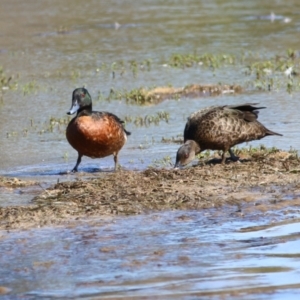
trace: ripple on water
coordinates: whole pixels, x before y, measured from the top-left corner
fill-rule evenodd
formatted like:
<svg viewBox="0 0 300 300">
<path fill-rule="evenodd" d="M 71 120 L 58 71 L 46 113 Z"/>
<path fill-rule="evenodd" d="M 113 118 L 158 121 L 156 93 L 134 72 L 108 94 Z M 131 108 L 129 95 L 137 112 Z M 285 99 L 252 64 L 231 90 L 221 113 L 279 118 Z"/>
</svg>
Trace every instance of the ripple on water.
<svg viewBox="0 0 300 300">
<path fill-rule="evenodd" d="M 160 213 L 124 218 L 109 218 L 69 228 L 48 228 L 19 232 L 1 233 L 0 277 L 4 279 L 2 285 L 11 289 L 10 295 L 32 295 L 42 297 L 73 297 L 96 296 L 102 299 L 113 297 L 125 298 L 164 295 L 171 298 L 182 297 L 233 295 L 253 299 L 270 292 L 293 294 L 300 288 L 299 271 L 299 257 L 300 241 L 298 232 L 299 220 L 284 224 L 274 224 L 256 229 L 255 224 L 244 220 L 237 221 L 233 220 L 210 219 L 208 212 L 174 212 Z M 265 224 L 271 220 L 260 220 Z"/>
<path fill-rule="evenodd" d="M 223 68 L 205 68 L 201 65 L 183 69 L 168 67 L 169 58 L 174 54 L 205 53 L 243 55 L 246 51 L 270 59 L 286 55 L 286 49 L 299 49 L 299 25 L 297 21 L 300 1 L 229 1 L 118 1 L 112 5 L 110 1 L 83 0 L 79 9 L 72 1 L 18 1 L 2 0 L 0 12 L 0 59 L 7 76 L 13 75 L 18 85 L 15 90 L 3 90 L 0 96 L 0 174 L 38 180 L 42 189 L 59 180 L 72 180 L 71 176 L 61 174 L 74 166 L 78 154 L 66 143 L 63 125 L 55 132 L 46 131 L 51 117 L 63 118 L 70 104 L 71 93 L 75 86 L 87 84 L 94 100 L 94 109 L 112 111 L 122 118 L 127 115 L 144 117 L 162 111 L 170 112 L 170 122 L 161 122 L 159 126 L 139 127 L 127 124 L 132 135 L 120 155 L 121 164 L 128 169 L 143 169 L 167 156 L 174 162 L 178 145 L 161 143 L 162 138 L 171 138 L 182 134 L 187 116 L 192 112 L 209 105 L 257 103 L 267 107 L 258 118 L 269 128 L 285 136 L 278 138 L 269 138 L 251 143 L 253 147 L 263 144 L 286 150 L 292 147 L 300 150 L 299 127 L 299 92 L 289 95 L 284 88 L 259 92 L 193 99 L 167 100 L 155 106 L 143 107 L 127 105 L 125 101 L 97 101 L 98 92 L 107 97 L 111 90 L 130 90 L 141 87 L 168 86 L 180 87 L 197 83 L 218 83 L 247 85 L 255 76 L 245 76 L 245 63 Z M 300 285 L 299 266 L 299 220 L 277 223 L 265 215 L 257 215 L 254 221 L 217 217 L 209 210 L 198 212 L 170 212 L 123 218 L 110 218 L 72 227 L 46 228 L 20 232 L 0 232 L 0 294 L 7 294 L 7 299 L 26 298 L 78 298 L 82 297 L 137 299 L 143 298 L 186 299 L 204 298 L 269 299 L 298 299 Z M 27 203 L 38 190 L 33 189 L 1 190 L 1 205 Z M 83 159 L 81 168 L 91 176 L 100 168 L 109 171 L 114 162 L 110 157 L 102 160 Z M 131 61 L 140 63 L 151 59 L 151 71 L 139 69 L 136 75 L 128 65 Z M 110 69 L 115 61 L 125 61 L 125 70 L 117 70 L 114 79 Z M 285 79 L 276 71 L 275 80 Z"/>
</svg>

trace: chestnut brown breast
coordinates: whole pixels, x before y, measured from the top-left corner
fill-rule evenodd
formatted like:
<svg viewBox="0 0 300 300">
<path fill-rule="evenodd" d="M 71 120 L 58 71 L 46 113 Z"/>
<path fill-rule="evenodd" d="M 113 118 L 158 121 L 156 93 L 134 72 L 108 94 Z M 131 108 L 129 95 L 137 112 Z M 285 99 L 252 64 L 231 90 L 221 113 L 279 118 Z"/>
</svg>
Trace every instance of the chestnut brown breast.
<svg viewBox="0 0 300 300">
<path fill-rule="evenodd" d="M 102 113 L 102 115 L 98 114 L 79 116 L 75 117 L 69 124 L 66 131 L 66 137 L 71 146 L 81 154 L 93 158 L 99 158 L 107 156 L 117 152 L 122 148 L 126 141 L 127 137 L 122 124 L 114 115 Z"/>
</svg>

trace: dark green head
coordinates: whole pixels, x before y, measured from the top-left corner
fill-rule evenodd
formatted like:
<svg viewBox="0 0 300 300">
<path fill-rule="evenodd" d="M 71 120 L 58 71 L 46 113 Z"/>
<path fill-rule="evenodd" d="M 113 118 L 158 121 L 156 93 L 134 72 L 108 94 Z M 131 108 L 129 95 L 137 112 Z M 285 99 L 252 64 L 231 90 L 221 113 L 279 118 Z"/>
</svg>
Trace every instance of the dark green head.
<svg viewBox="0 0 300 300">
<path fill-rule="evenodd" d="M 66 113 L 70 115 L 75 113 L 76 112 L 78 113 L 84 110 L 92 111 L 92 102 L 91 97 L 87 89 L 83 88 L 78 88 L 73 91 L 72 100 L 72 105 L 70 109 L 70 110 Z"/>
</svg>

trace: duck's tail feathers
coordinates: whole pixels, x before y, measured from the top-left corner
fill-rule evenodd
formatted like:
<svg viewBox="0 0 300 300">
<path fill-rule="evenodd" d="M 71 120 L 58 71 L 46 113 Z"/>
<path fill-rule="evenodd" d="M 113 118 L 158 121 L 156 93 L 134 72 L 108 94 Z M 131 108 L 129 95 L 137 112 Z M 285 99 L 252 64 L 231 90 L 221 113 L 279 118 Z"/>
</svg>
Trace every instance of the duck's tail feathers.
<svg viewBox="0 0 300 300">
<path fill-rule="evenodd" d="M 267 137 L 269 135 L 273 135 L 282 136 L 284 135 L 275 132 L 268 129 L 267 129 L 266 133 Z"/>
<path fill-rule="evenodd" d="M 227 106 L 232 109 L 237 110 L 243 113 L 243 117 L 245 121 L 252 122 L 258 119 L 258 115 L 259 111 L 258 110 L 266 108 L 267 107 L 262 107 L 254 106 L 258 104 L 256 103 L 244 103 L 246 104 Z"/>
<path fill-rule="evenodd" d="M 253 111 L 261 109 L 265 109 L 267 107 L 257 107 L 258 103 L 243 103 L 245 104 L 231 105 L 227 106 L 230 108 L 236 109 L 242 111 L 249 111 L 253 112 Z"/>
<path fill-rule="evenodd" d="M 124 133 L 125 132 L 127 136 L 131 135 L 131 132 L 128 131 L 124 129 Z"/>
</svg>

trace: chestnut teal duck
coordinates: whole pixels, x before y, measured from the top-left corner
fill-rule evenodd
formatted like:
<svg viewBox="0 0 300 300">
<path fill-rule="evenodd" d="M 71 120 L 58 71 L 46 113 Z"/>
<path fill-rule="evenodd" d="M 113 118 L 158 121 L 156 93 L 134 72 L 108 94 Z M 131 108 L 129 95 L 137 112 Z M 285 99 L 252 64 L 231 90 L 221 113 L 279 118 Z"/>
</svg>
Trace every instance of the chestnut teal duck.
<svg viewBox="0 0 300 300">
<path fill-rule="evenodd" d="M 69 143 L 78 153 L 78 158 L 75 166 L 71 172 L 77 172 L 83 155 L 93 158 L 102 158 L 111 155 L 113 155 L 115 165 L 114 166 L 115 170 L 117 170 L 118 164 L 118 154 L 119 152 L 126 142 L 127 138 L 131 133 L 125 130 L 123 123 L 125 123 L 112 113 L 106 112 L 92 111 L 92 99 L 87 89 L 83 88 L 78 88 L 73 91 L 71 108 L 67 114 L 71 115 L 77 113 L 76 115 L 69 123 L 66 130 L 66 137 Z"/>
</svg>

